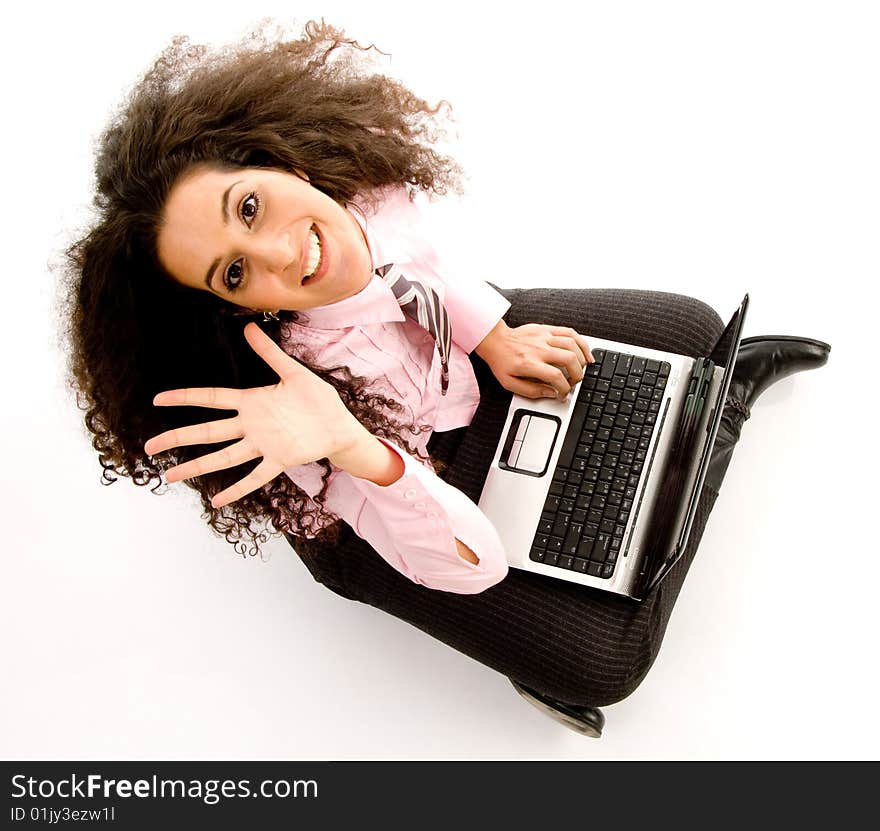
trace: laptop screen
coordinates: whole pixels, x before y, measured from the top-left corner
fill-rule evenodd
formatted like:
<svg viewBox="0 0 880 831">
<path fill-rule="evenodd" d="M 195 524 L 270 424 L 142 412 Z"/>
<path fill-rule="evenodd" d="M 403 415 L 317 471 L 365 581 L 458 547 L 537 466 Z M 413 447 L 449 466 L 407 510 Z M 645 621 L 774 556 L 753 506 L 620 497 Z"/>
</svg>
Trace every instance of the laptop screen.
<svg viewBox="0 0 880 831">
<path fill-rule="evenodd" d="M 741 317 L 744 313 L 748 299 L 748 295 L 746 295 L 740 308 L 735 312 L 710 353 L 709 358 L 712 361 L 718 366 L 728 366 L 729 361 L 734 358 L 738 349 L 738 345 L 734 349 L 734 336 L 736 335 L 737 325 Z"/>
<path fill-rule="evenodd" d="M 683 494 L 679 505 L 688 504 L 687 513 L 677 542 L 668 549 L 667 556 L 660 561 L 643 593 L 646 594 L 657 585 L 675 564 L 684 552 L 696 512 L 696 508 L 705 478 L 721 419 L 723 408 L 731 382 L 734 366 L 740 343 L 749 297 L 746 293 L 742 302 L 716 343 L 709 357 L 717 366 L 724 366 L 724 371 L 711 422 L 702 447 L 697 476 L 689 493 Z"/>
</svg>

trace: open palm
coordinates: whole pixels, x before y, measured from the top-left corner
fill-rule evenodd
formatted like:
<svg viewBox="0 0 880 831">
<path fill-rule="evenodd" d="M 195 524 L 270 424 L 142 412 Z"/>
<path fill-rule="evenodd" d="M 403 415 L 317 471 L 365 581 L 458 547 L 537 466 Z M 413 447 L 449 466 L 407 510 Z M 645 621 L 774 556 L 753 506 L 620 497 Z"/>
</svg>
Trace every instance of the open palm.
<svg viewBox="0 0 880 831">
<path fill-rule="evenodd" d="M 172 482 L 239 465 L 259 457 L 263 460 L 243 479 L 211 498 L 212 505 L 218 509 L 265 485 L 288 468 L 338 454 L 351 446 L 362 426 L 347 409 L 333 386 L 286 353 L 253 322 L 243 328 L 247 342 L 279 376 L 280 381 L 275 385 L 246 389 L 216 388 L 192 388 L 163 391 L 155 396 L 153 403 L 158 406 L 198 406 L 239 412 L 234 417 L 173 429 L 151 438 L 144 445 L 144 451 L 151 455 L 176 447 L 241 439 L 228 447 L 168 469 L 165 481 Z"/>
</svg>

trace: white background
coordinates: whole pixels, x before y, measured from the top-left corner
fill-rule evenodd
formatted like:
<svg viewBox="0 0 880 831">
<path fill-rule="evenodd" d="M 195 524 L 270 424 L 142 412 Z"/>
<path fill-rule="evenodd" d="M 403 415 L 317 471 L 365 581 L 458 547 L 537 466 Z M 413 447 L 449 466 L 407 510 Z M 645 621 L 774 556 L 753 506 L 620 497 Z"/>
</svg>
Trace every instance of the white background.
<svg viewBox="0 0 880 831">
<path fill-rule="evenodd" d="M 24 11 L 4 11 L 2 168 L 3 300 L 3 545 L 0 755 L 10 759 L 567 759 L 874 758 L 878 748 L 877 594 L 880 587 L 875 500 L 878 234 L 878 24 L 869 2 L 545 2 L 538 4 L 296 2 L 224 4 L 153 0 L 138 13 L 118 4 L 19 4 Z M 264 15 L 294 27 L 319 16 L 389 53 L 383 67 L 430 101 L 450 100 L 456 120 L 449 145 L 470 176 L 465 197 L 437 204 L 437 229 L 471 261 L 474 275 L 504 286 L 624 287 L 680 292 L 708 301 L 726 321 L 746 291 L 752 301 L 745 334 L 809 335 L 833 344 L 827 367 L 779 382 L 754 407 L 652 671 L 632 697 L 606 709 L 606 735 L 597 742 L 569 732 L 520 699 L 506 678 L 383 612 L 338 597 L 314 582 L 283 538 L 271 540 L 269 562 L 241 558 L 203 522 L 195 496 L 179 484 L 161 498 L 123 479 L 108 488 L 64 375 L 54 324 L 57 301 L 52 264 L 89 221 L 93 142 L 124 94 L 176 33 L 217 45 L 235 41 Z"/>
</svg>

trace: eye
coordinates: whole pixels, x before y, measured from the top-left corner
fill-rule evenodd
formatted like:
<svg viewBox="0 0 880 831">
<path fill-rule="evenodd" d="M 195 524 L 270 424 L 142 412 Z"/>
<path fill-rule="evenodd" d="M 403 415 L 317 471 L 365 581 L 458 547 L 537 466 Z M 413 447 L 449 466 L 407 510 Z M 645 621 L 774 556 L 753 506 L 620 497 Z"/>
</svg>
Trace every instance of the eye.
<svg viewBox="0 0 880 831">
<path fill-rule="evenodd" d="M 229 292 L 234 292 L 241 287 L 243 280 L 242 275 L 243 271 L 241 265 L 242 260 L 237 260 L 231 264 L 224 274 L 224 284 Z"/>
<path fill-rule="evenodd" d="M 250 192 L 241 203 L 240 214 L 245 221 L 248 227 L 252 227 L 252 222 L 248 223 L 247 219 L 254 220 L 259 214 L 262 206 L 262 202 L 259 196 L 256 192 Z M 251 208 L 253 212 L 250 212 Z"/>
<path fill-rule="evenodd" d="M 240 204 L 239 214 L 248 228 L 252 228 L 254 220 L 259 216 L 262 206 L 262 202 L 257 192 L 250 192 Z M 243 260 L 237 260 L 229 266 L 224 275 L 224 283 L 229 292 L 234 292 L 243 286 Z"/>
</svg>

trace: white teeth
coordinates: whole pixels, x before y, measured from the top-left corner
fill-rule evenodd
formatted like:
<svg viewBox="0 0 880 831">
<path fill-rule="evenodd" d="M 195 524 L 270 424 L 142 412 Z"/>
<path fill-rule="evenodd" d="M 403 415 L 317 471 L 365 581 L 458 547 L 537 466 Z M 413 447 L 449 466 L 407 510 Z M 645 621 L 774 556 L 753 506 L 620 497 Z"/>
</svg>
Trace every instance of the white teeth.
<svg viewBox="0 0 880 831">
<path fill-rule="evenodd" d="M 313 276 L 320 263 L 321 255 L 321 247 L 319 237 L 312 228 L 309 235 L 309 259 L 304 279 Z"/>
</svg>

